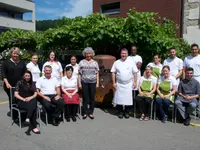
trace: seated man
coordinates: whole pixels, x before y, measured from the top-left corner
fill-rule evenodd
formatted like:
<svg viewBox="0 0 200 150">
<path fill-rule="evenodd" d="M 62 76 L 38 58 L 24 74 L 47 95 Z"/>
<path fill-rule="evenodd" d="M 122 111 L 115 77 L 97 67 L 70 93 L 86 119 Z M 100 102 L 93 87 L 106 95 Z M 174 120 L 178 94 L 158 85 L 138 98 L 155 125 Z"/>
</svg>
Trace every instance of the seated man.
<svg viewBox="0 0 200 150">
<path fill-rule="evenodd" d="M 36 83 L 37 92 L 39 97 L 41 98 L 40 102 L 46 110 L 48 114 L 48 115 L 52 116 L 52 123 L 54 126 L 58 126 L 59 124 L 59 115 L 62 113 L 65 103 L 61 98 L 60 95 L 60 84 L 56 79 L 51 77 L 52 69 L 52 67 L 48 65 L 44 67 L 44 76 L 40 77 Z M 55 109 L 52 109 L 52 106 L 55 105 Z"/>
<path fill-rule="evenodd" d="M 139 109 L 141 114 L 140 121 L 144 121 L 143 120 L 147 121 L 149 120 L 149 116 L 151 109 L 151 103 L 153 99 L 154 94 L 156 90 L 157 78 L 152 75 L 152 68 L 151 66 L 147 66 L 145 70 L 145 75 L 141 77 L 139 84 L 139 89 L 138 87 L 139 93 L 140 94 L 136 97 L 136 101 L 139 105 Z"/>
<path fill-rule="evenodd" d="M 198 81 L 193 78 L 193 72 L 194 74 L 193 68 L 190 68 L 190 67 L 186 69 L 185 74 L 185 79 L 180 82 L 178 89 L 178 96 L 175 102 L 176 105 L 181 115 L 184 120 L 184 125 L 189 126 L 190 124 L 190 120 L 191 120 L 190 116 L 196 108 L 198 104 L 197 99 L 199 97 L 200 93 L 200 86 L 198 82 Z"/>
</svg>

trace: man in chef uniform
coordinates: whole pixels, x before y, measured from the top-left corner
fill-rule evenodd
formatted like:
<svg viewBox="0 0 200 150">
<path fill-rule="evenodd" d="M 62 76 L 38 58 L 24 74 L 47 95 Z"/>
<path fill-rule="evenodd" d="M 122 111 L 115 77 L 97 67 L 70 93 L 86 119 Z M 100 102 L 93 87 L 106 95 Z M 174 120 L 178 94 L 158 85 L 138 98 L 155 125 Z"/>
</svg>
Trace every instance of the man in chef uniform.
<svg viewBox="0 0 200 150">
<path fill-rule="evenodd" d="M 129 111 L 132 105 L 133 105 L 132 94 L 132 89 L 137 87 L 137 74 L 138 70 L 136 65 L 134 63 L 134 65 L 127 59 L 128 55 L 128 50 L 126 49 L 122 49 L 121 52 L 121 59 L 115 61 L 111 69 L 112 75 L 113 86 L 115 90 L 114 99 L 113 101 L 116 106 L 116 107 L 119 112 L 118 116 L 121 120 L 124 117 L 128 119 L 129 117 Z"/>
</svg>

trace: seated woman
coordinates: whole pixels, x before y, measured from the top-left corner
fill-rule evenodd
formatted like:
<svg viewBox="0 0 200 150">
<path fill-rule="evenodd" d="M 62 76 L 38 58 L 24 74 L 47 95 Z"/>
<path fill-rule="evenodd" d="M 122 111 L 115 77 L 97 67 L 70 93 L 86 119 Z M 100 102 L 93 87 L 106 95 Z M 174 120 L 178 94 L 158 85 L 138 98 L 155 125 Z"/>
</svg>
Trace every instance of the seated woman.
<svg viewBox="0 0 200 150">
<path fill-rule="evenodd" d="M 37 115 L 37 102 L 36 98 L 37 94 L 35 85 L 32 80 L 32 76 L 31 72 L 27 70 L 24 74 L 23 79 L 16 84 L 15 91 L 14 95 L 18 101 L 17 100 L 19 109 L 23 109 L 27 110 L 27 114 L 25 122 L 27 124 L 29 124 L 29 130 L 36 134 L 40 134 L 40 132 L 38 128 L 37 127 L 37 121 L 36 123 Z"/>
<path fill-rule="evenodd" d="M 158 80 L 160 77 L 163 65 L 161 63 L 161 57 L 159 55 L 155 55 L 154 58 L 154 62 L 148 63 L 150 64 L 146 65 L 152 67 L 152 75 L 156 77 Z M 145 76 L 145 71 L 144 74 Z"/>
<path fill-rule="evenodd" d="M 76 77 L 71 75 L 73 74 L 73 67 L 71 66 L 67 66 L 65 69 L 65 74 L 63 78 L 62 77 L 61 88 L 63 93 L 62 95 L 63 99 L 67 105 L 66 114 L 66 118 L 67 122 L 70 122 L 70 116 L 75 123 L 76 120 L 76 115 L 78 106 L 80 102 L 79 96 L 77 92 L 78 92 L 78 81 Z"/>
<path fill-rule="evenodd" d="M 177 83 L 175 77 L 171 76 L 170 74 L 170 70 L 169 66 L 164 66 L 162 70 L 162 72 L 163 76 L 158 80 L 157 93 L 158 94 L 156 98 L 156 103 L 157 111 L 158 111 L 162 122 L 165 123 L 167 122 L 167 116 L 168 108 L 170 104 L 170 103 L 174 103 L 174 95 L 176 91 Z"/>
<path fill-rule="evenodd" d="M 139 108 L 141 113 L 140 121 L 144 120 L 147 121 L 149 120 L 149 115 L 151 110 L 150 110 L 152 99 L 153 101 L 154 94 L 156 90 L 157 78 L 152 75 L 152 67 L 148 66 L 147 66 L 145 70 L 146 74 L 146 75 L 141 77 L 139 84 L 139 89 L 138 87 L 139 94 L 136 98 L 136 102 L 139 104 Z"/>
</svg>

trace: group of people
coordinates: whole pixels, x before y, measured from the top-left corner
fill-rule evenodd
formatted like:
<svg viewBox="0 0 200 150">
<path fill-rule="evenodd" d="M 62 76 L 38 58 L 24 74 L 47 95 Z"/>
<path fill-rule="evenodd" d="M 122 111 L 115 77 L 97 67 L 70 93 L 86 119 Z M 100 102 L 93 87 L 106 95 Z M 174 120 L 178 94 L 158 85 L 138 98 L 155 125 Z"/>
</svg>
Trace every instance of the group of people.
<svg viewBox="0 0 200 150">
<path fill-rule="evenodd" d="M 135 106 L 137 103 L 141 115 L 139 121 L 149 121 L 153 102 L 155 102 L 156 109 L 158 116 L 163 123 L 167 123 L 168 109 L 171 104 L 175 104 L 175 108 L 177 108 L 182 118 L 184 125 L 188 126 L 191 120 L 190 116 L 196 108 L 198 110 L 200 91 L 200 56 L 198 53 L 199 48 L 197 44 L 191 44 L 191 56 L 185 57 L 184 61 L 177 57 L 175 48 L 169 48 L 169 58 L 164 60 L 163 64 L 161 64 L 161 57 L 155 54 L 153 62 L 149 63 L 145 68 L 145 70 L 142 77 L 140 69 L 142 65 L 142 60 L 141 56 L 137 55 L 137 48 L 134 44 L 131 48 L 131 54 L 132 55 L 128 56 L 128 49 L 121 49 L 121 59 L 117 60 L 113 65 L 111 70 L 112 74 L 113 86 L 115 90 L 114 102 L 118 111 L 118 118 L 129 118 L 129 113 L 131 108 L 133 104 L 133 100 L 135 100 Z"/>
<path fill-rule="evenodd" d="M 11 110 L 11 104 L 16 103 L 19 108 L 27 111 L 26 117 L 24 121 L 25 124 L 29 125 L 30 129 L 36 134 L 40 134 L 36 121 L 37 117 L 37 103 L 39 102 L 43 107 L 47 113 L 49 121 L 55 126 L 59 126 L 61 113 L 64 111 L 65 117 L 68 122 L 72 119 L 75 123 L 79 103 L 80 105 L 80 100 L 78 92 L 78 88 L 82 90 L 83 104 L 83 119 L 89 118 L 94 120 L 94 114 L 93 116 L 94 108 L 95 91 L 99 84 L 99 70 L 98 63 L 92 59 L 94 55 L 93 49 L 89 47 L 84 49 L 83 54 L 85 58 L 79 62 L 79 64 L 76 63 L 76 57 L 74 56 L 71 57 L 71 63 L 67 65 L 64 70 L 64 75 L 61 63 L 57 60 L 53 51 L 49 55 L 49 59 L 43 66 L 41 71 L 38 65 L 38 56 L 33 53 L 31 62 L 26 65 L 24 61 L 20 59 L 20 49 L 17 47 L 13 47 L 10 52 L 11 58 L 5 61 L 2 68 L 2 76 L 4 83 L 4 89 L 7 94 L 9 98 L 9 106 Z M 11 89 L 14 89 L 14 99 L 11 99 L 12 97 L 10 93 Z M 13 119 L 17 118 L 16 113 L 13 113 Z M 10 115 L 11 111 L 7 113 Z"/>
<path fill-rule="evenodd" d="M 9 98 L 9 105 L 11 109 L 11 103 L 17 103 L 19 108 L 27 110 L 27 115 L 25 119 L 25 124 L 28 124 L 34 133 L 40 134 L 36 121 L 37 117 L 37 103 L 39 102 L 48 113 L 49 119 L 54 126 L 58 126 L 60 121 L 60 116 L 64 109 L 66 120 L 69 122 L 71 118 L 75 123 L 80 98 L 78 90 L 81 89 L 82 93 L 82 100 L 83 107 L 82 118 L 85 119 L 88 117 L 94 120 L 94 104 L 96 88 L 99 88 L 99 68 L 98 63 L 92 58 L 95 54 L 93 49 L 89 47 L 85 48 L 82 53 L 85 58 L 77 64 L 76 56 L 71 56 L 71 63 L 64 68 L 64 74 L 61 63 L 57 60 L 54 51 L 50 52 L 48 61 L 43 66 L 41 71 L 38 65 L 38 55 L 33 53 L 31 62 L 26 65 L 24 61 L 20 59 L 20 49 L 17 47 L 13 47 L 10 52 L 11 58 L 5 61 L 2 68 L 2 78 L 4 82 L 4 89 Z M 124 48 L 121 51 L 121 58 L 115 61 L 111 69 L 113 86 L 115 92 L 113 101 L 119 113 L 118 116 L 121 120 L 123 117 L 128 118 L 134 101 L 137 104 L 141 114 L 140 119 L 142 121 L 147 121 L 150 119 L 151 105 L 155 100 L 156 110 L 160 118 L 163 123 L 167 122 L 168 106 L 174 102 L 182 117 L 185 125 L 190 125 L 190 115 L 197 107 L 199 103 L 198 100 L 200 93 L 200 56 L 198 53 L 198 45 L 194 43 L 191 47 L 192 51 L 192 55 L 185 58 L 184 62 L 176 56 L 176 52 L 175 48 L 169 48 L 169 56 L 161 65 L 161 58 L 159 55 L 155 55 L 153 61 L 146 66 L 143 75 L 141 75 L 142 57 L 137 54 L 137 48 L 134 44 L 131 48 L 131 55 L 128 57 L 128 50 Z M 14 99 L 11 99 L 10 89 L 14 88 Z M 11 115 L 9 111 L 7 115 Z M 13 116 L 15 118 L 15 112 Z"/>
</svg>

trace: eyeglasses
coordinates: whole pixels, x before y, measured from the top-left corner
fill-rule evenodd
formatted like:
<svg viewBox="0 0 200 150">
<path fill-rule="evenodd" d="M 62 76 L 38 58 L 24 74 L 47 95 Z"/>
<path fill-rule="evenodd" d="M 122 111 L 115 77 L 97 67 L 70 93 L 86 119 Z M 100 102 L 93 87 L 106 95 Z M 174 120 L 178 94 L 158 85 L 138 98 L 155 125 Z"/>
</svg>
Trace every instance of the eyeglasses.
<svg viewBox="0 0 200 150">
<path fill-rule="evenodd" d="M 197 49 L 191 49 L 194 50 L 199 50 Z"/>
</svg>

